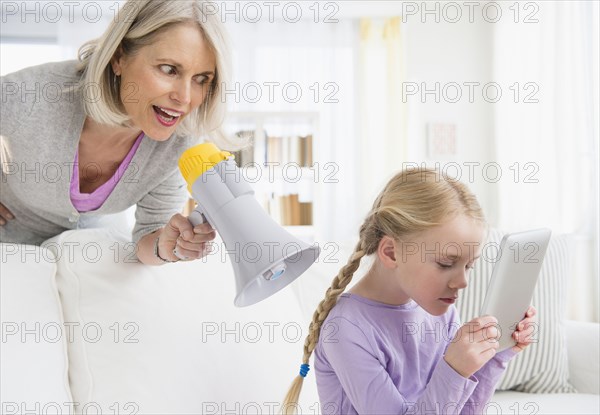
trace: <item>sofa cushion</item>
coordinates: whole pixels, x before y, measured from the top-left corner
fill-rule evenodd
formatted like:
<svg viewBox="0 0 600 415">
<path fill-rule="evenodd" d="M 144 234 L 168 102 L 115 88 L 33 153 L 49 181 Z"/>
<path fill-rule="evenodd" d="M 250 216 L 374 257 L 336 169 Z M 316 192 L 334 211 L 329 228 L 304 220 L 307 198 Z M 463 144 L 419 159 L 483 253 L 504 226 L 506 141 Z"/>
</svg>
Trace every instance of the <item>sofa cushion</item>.
<svg viewBox="0 0 600 415">
<path fill-rule="evenodd" d="M 0 380 L 1 414 L 33 412 L 38 413 L 71 413 L 69 404 L 72 400 L 67 377 L 67 352 L 68 330 L 63 321 L 60 303 L 55 283 L 56 259 L 49 250 L 35 246 L 6 243 L 0 243 L 1 270 L 0 275 L 0 316 L 2 331 L 2 340 L 0 344 Z"/>
<path fill-rule="evenodd" d="M 532 414 L 555 415 L 573 414 L 584 415 L 596 415 L 600 413 L 600 400 L 598 395 L 590 394 L 577 394 L 567 393 L 545 394 L 531 394 L 512 391 L 498 391 L 494 395 L 488 404 L 487 404 L 483 413 L 488 414 Z"/>
<path fill-rule="evenodd" d="M 565 317 L 567 296 L 567 279 L 571 268 L 568 261 L 570 257 L 568 235 L 552 236 L 546 254 L 532 301 L 538 312 L 538 325 L 536 342 L 520 353 L 511 361 L 498 386 L 501 391 L 511 389 L 522 392 L 543 393 L 567 393 L 575 391 L 568 381 L 569 375 L 565 331 L 562 323 Z M 468 321 L 479 314 L 485 295 L 503 233 L 492 228 L 484 245 L 481 257 L 476 261 L 474 269 L 469 279 L 469 285 L 459 297 L 457 308 L 463 321 Z"/>
<path fill-rule="evenodd" d="M 567 337 L 569 361 L 570 379 L 570 383 L 581 393 L 600 394 L 600 351 L 600 324 L 591 322 L 586 322 L 566 320 L 565 325 Z"/>
<path fill-rule="evenodd" d="M 258 304 L 244 308 L 233 307 L 235 292 L 232 267 L 220 241 L 216 240 L 216 250 L 205 259 L 158 266 L 146 266 L 134 260 L 133 247 L 123 236 L 100 229 L 66 231 L 49 242 L 61 247 L 71 247 L 72 259 L 62 258 L 58 263 L 57 281 L 64 307 L 65 318 L 88 327 L 88 333 L 68 345 L 71 364 L 69 372 L 74 399 L 83 403 L 93 403 L 106 414 L 117 408 L 124 413 L 164 414 L 221 413 L 273 413 L 277 410 L 291 380 L 298 371 L 307 324 L 302 319 L 299 307 L 292 291 L 285 289 Z"/>
</svg>

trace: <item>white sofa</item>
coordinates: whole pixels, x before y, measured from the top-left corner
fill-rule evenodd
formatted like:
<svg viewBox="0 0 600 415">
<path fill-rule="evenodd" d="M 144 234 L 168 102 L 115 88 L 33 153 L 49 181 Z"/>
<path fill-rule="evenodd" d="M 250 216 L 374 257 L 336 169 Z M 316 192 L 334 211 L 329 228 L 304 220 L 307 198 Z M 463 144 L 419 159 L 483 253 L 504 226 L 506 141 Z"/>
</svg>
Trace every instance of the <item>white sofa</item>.
<svg viewBox="0 0 600 415">
<path fill-rule="evenodd" d="M 115 232 L 91 229 L 66 232 L 49 241 L 45 248 L 0 243 L 1 267 L 1 313 L 2 325 L 0 397 L 2 414 L 45 413 L 194 414 L 241 413 L 277 414 L 281 399 L 299 368 L 304 339 L 312 312 L 334 275 L 347 259 L 351 245 L 323 244 L 320 260 L 305 274 L 289 287 L 261 303 L 245 308 L 235 308 L 232 269 L 222 243 L 217 240 L 217 250 L 205 260 L 154 267 L 145 266 L 133 261 L 132 247 L 123 235 Z M 598 324 L 565 321 L 568 343 L 570 381 L 579 394 L 534 394 L 498 391 L 484 413 L 531 414 L 600 414 L 600 329 Z M 301 413 L 320 413 L 313 372 L 306 380 L 300 405 Z"/>
</svg>

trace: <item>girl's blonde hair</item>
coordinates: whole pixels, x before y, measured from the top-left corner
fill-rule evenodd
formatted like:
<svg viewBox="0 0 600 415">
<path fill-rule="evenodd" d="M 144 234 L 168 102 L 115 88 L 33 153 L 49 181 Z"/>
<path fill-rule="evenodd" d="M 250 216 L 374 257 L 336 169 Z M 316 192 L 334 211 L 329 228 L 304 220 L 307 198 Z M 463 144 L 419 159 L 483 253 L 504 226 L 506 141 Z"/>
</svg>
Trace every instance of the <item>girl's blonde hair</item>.
<svg viewBox="0 0 600 415">
<path fill-rule="evenodd" d="M 216 73 L 209 91 L 202 105 L 182 121 L 175 135 L 207 136 L 213 141 L 227 145 L 229 141 L 221 130 L 226 110 L 224 100 L 220 99 L 222 88 L 229 83 L 231 68 L 230 45 L 226 31 L 217 14 L 207 13 L 209 2 L 198 0 L 179 0 L 175 1 L 157 0 L 127 0 L 101 38 L 86 42 L 79 50 L 79 63 L 77 69 L 82 75 L 80 87 L 94 85 L 98 87 L 100 96 L 96 99 L 84 99 L 84 109 L 86 114 L 99 123 L 116 126 L 125 126 L 129 118 L 122 108 L 119 93 L 119 78 L 115 76 L 110 63 L 120 45 L 125 55 L 133 55 L 143 47 L 152 44 L 161 33 L 177 24 L 191 22 L 196 22 L 216 59 Z"/>
<path fill-rule="evenodd" d="M 376 199 L 371 210 L 360 228 L 358 242 L 346 265 L 341 269 L 326 292 L 325 297 L 319 304 L 312 318 L 304 345 L 303 364 L 303 374 L 306 375 L 307 367 L 311 355 L 318 342 L 322 324 L 351 280 L 363 257 L 373 254 L 377 251 L 380 240 L 385 235 L 398 239 L 419 233 L 433 227 L 441 225 L 454 216 L 461 214 L 485 224 L 483 212 L 475 197 L 464 184 L 446 177 L 431 169 L 421 168 L 401 171 L 390 180 Z M 282 413 L 295 415 L 304 377 L 299 374 L 293 382 L 283 402 Z"/>
</svg>

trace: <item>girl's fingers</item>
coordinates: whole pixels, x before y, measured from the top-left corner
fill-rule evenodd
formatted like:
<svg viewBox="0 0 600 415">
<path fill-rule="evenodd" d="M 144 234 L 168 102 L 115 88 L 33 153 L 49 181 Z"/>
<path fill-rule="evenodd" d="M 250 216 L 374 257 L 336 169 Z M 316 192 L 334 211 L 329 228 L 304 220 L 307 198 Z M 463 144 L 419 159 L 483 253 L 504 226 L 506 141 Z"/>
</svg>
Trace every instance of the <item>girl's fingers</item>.
<svg viewBox="0 0 600 415">
<path fill-rule="evenodd" d="M 532 343 L 533 341 L 533 336 L 535 333 L 535 328 L 531 325 L 526 328 L 527 329 L 513 332 L 513 336 L 518 343 L 523 345 Z"/>
<path fill-rule="evenodd" d="M 0 205 L 0 218 L 1 216 L 4 221 L 14 219 L 14 216 L 10 210 L 5 207 L 1 202 Z"/>
<path fill-rule="evenodd" d="M 536 315 L 537 313 L 536 307 L 530 306 L 527 311 L 526 313 L 526 317 L 532 317 Z"/>
<path fill-rule="evenodd" d="M 14 219 L 14 215 L 2 204 L 0 202 L 0 225 L 4 225 L 10 220 Z"/>
<path fill-rule="evenodd" d="M 500 333 L 498 329 L 495 325 L 490 325 L 485 327 L 482 331 L 483 338 L 482 341 L 487 341 L 494 342 L 497 340 Z"/>
<path fill-rule="evenodd" d="M 532 318 L 527 318 L 522 320 L 518 323 L 518 324 L 516 328 L 517 330 L 521 330 L 535 324 L 537 320 Z"/>
<path fill-rule="evenodd" d="M 477 317 L 464 325 L 468 327 L 468 332 L 475 332 L 486 328 L 490 326 L 495 326 L 498 322 L 495 317 L 488 315 Z"/>
</svg>

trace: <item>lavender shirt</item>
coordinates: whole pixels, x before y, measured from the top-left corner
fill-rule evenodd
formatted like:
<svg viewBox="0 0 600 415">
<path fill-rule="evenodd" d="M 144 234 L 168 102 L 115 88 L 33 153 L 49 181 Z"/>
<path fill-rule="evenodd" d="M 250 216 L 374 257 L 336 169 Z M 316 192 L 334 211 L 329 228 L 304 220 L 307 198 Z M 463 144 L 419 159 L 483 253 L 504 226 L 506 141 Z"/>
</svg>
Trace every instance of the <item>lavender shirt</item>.
<svg viewBox="0 0 600 415">
<path fill-rule="evenodd" d="M 394 306 L 379 303 L 354 294 L 345 293 L 341 296 L 323 324 L 318 344 L 315 350 L 315 368 L 318 390 L 323 414 L 420 414 L 424 413 L 463 414 L 473 414 L 485 412 L 485 408 L 508 362 L 516 353 L 509 349 L 499 353 L 469 379 L 463 377 L 450 367 L 443 358 L 445 351 L 460 326 L 457 310 L 453 306 L 442 316 L 432 316 L 412 301 L 404 305 Z"/>
<path fill-rule="evenodd" d="M 78 150 L 75 154 L 72 179 L 70 186 L 70 196 L 73 206 L 80 212 L 86 212 L 96 210 L 103 204 L 114 189 L 125 172 L 137 150 L 144 135 L 143 131 L 137 138 L 132 147 L 112 177 L 107 181 L 91 193 L 80 193 L 80 183 L 78 159 Z"/>
</svg>

